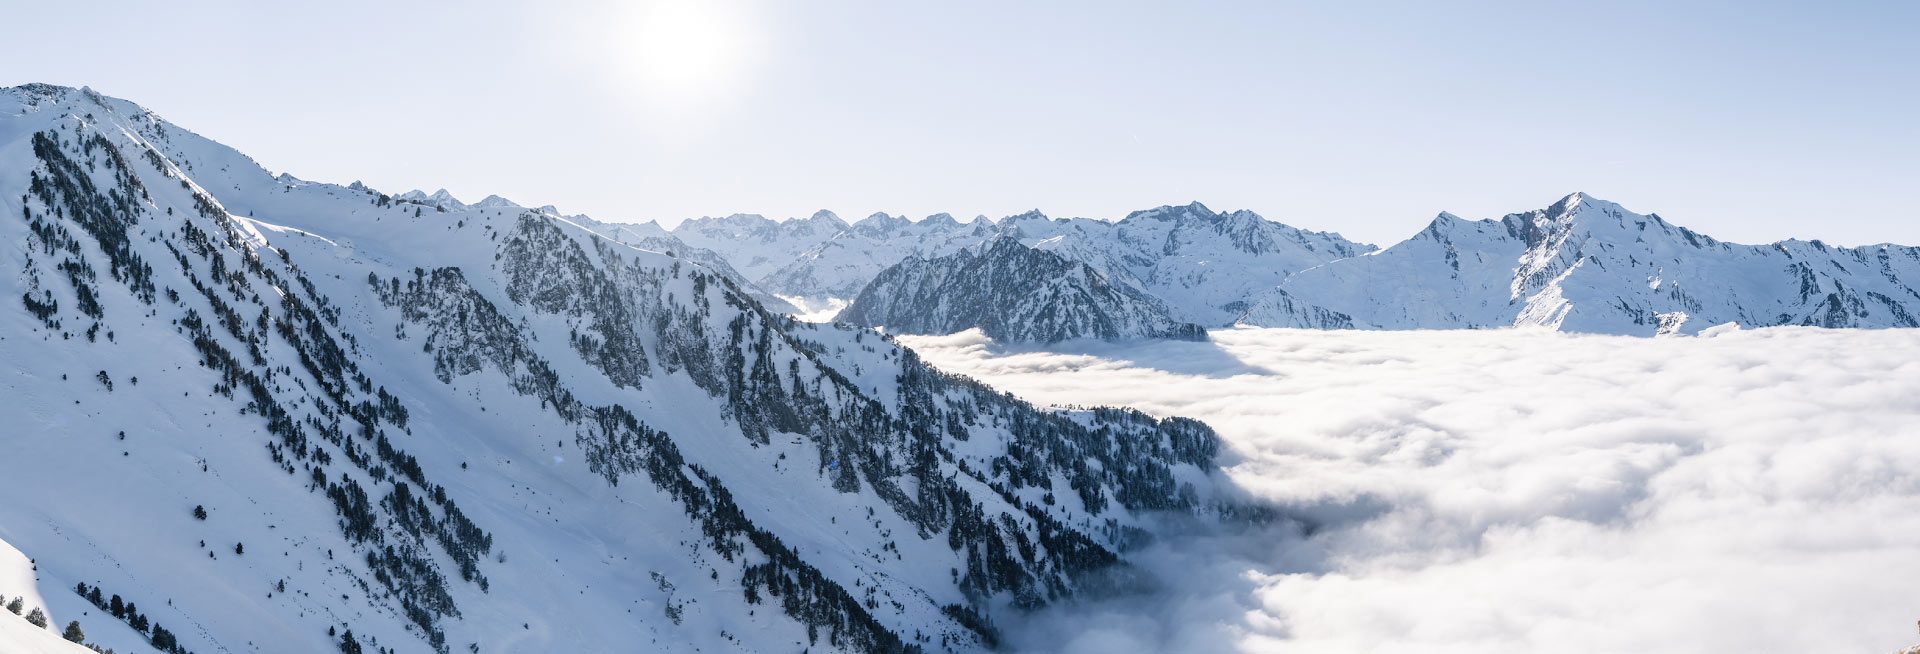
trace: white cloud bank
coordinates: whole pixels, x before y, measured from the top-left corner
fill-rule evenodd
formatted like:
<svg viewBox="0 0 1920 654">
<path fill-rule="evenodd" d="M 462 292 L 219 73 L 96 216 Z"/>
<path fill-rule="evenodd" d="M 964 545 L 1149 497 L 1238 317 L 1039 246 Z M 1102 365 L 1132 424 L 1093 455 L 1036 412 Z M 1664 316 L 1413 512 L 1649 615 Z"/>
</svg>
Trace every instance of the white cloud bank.
<svg viewBox="0 0 1920 654">
<path fill-rule="evenodd" d="M 1722 333 L 1709 338 L 1644 339 L 1514 330 L 1471 332 L 1329 332 L 1251 328 L 1216 332 L 1212 343 L 1069 344 L 1046 351 L 998 346 L 976 333 L 900 339 L 938 367 L 976 377 L 1038 403 L 1111 404 L 1206 420 L 1228 443 L 1224 472 L 1247 492 L 1322 521 L 1312 533 L 1197 535 L 1141 555 L 1164 586 L 1162 593 L 1049 612 L 1009 629 L 1018 647 L 1047 651 L 1532 652 L 1877 652 L 1911 645 L 1920 613 L 1920 330 L 1861 331 L 1779 328 Z"/>
</svg>

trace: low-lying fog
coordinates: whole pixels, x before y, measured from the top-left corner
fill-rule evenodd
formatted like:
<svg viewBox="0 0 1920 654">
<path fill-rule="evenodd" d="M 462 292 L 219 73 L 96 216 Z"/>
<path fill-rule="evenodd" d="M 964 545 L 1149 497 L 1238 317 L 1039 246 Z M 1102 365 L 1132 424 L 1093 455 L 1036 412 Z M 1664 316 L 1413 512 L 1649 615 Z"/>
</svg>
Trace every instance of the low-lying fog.
<svg viewBox="0 0 1920 654">
<path fill-rule="evenodd" d="M 1076 343 L 1042 349 L 1000 346 L 976 333 L 899 339 L 942 369 L 969 375 L 1040 404 L 1108 404 L 1206 420 L 1226 439 L 1225 473 L 1237 486 L 1322 525 L 1308 537 L 1296 529 L 1188 535 L 1137 555 L 1162 583 L 1163 593 L 1058 608 L 1005 627 L 1018 649 L 1099 653 L 1119 651 L 1696 652 L 1891 652 L 1920 638 L 1920 330 L 1865 331 L 1776 328 L 1667 339 L 1572 335 L 1540 331 L 1359 332 L 1241 329 L 1216 332 L 1212 342 Z"/>
</svg>

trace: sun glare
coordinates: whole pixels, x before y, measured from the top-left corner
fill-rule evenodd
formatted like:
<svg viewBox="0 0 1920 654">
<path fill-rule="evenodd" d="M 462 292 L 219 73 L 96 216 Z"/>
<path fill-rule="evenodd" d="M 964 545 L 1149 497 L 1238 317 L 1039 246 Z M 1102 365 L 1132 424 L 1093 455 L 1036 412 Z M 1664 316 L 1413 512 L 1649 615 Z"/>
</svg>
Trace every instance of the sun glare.
<svg viewBox="0 0 1920 654">
<path fill-rule="evenodd" d="M 668 0 L 637 5 L 623 22 L 622 45 L 639 92 L 653 101 L 674 104 L 706 104 L 737 90 L 754 56 L 757 42 L 749 16 L 731 3 Z"/>
</svg>

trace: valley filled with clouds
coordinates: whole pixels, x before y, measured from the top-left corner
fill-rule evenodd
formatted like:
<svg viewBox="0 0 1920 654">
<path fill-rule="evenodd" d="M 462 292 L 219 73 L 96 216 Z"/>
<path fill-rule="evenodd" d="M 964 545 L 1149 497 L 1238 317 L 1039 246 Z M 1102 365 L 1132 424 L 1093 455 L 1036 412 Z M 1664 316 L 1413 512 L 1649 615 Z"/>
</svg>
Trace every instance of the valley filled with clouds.
<svg viewBox="0 0 1920 654">
<path fill-rule="evenodd" d="M 1375 332 L 1241 329 L 1215 331 L 1211 342 L 1066 343 L 1044 348 L 997 344 L 974 331 L 950 336 L 898 338 L 940 369 L 975 377 L 1041 405 L 1121 405 L 1204 420 L 1224 437 L 1223 474 L 1249 496 L 1278 505 L 1291 520 L 1268 525 L 1183 530 L 1134 555 L 1155 590 L 1049 610 L 1006 628 L 1020 649 L 1095 652 L 1119 649 L 1482 652 L 1593 651 L 1889 651 L 1915 643 L 1920 604 L 1911 587 L 1920 571 L 1920 404 L 1920 331 L 1791 329 L 1711 330 L 1701 337 L 1647 339 L 1527 330 Z"/>
</svg>

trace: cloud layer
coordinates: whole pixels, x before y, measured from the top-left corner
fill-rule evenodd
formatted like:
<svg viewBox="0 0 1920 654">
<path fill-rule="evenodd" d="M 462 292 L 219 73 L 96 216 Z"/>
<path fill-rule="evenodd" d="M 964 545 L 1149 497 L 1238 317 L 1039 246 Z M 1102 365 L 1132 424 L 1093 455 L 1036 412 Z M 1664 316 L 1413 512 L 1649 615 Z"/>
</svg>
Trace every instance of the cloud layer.
<svg viewBox="0 0 1920 654">
<path fill-rule="evenodd" d="M 1250 494 L 1317 523 L 1310 536 L 1283 527 L 1254 533 L 1196 533 L 1140 556 L 1162 585 L 1159 593 L 1046 612 L 1010 629 L 1019 645 L 1033 649 L 1092 652 L 1138 650 L 1514 652 L 1891 651 L 1919 640 L 1920 520 L 1920 330 L 1857 331 L 1778 328 L 1674 339 L 1643 339 L 1518 330 L 1466 332 L 1331 332 L 1246 328 L 1215 333 L 1214 342 L 1078 343 L 1040 350 L 1000 346 L 976 334 L 900 338 L 929 361 L 1043 404 L 1111 404 L 1206 420 L 1228 440 L 1225 475 Z"/>
</svg>

